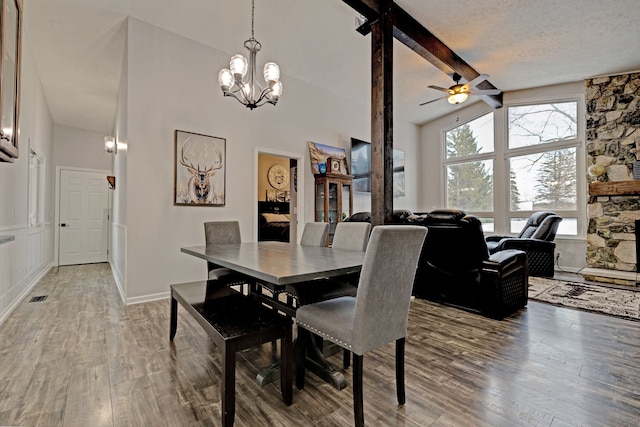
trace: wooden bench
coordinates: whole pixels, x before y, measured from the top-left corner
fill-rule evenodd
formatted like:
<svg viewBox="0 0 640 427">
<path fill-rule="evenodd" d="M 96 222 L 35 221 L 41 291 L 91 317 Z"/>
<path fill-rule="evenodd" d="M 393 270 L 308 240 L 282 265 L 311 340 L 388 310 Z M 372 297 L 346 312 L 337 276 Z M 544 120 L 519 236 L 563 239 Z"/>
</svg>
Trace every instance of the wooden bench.
<svg viewBox="0 0 640 427">
<path fill-rule="evenodd" d="M 205 330 L 222 353 L 222 426 L 233 426 L 235 414 L 235 374 L 236 352 L 281 338 L 281 367 L 280 378 L 283 401 L 289 406 L 292 402 L 292 336 L 291 319 L 281 315 L 275 311 L 266 307 L 253 297 L 244 295 L 226 286 L 215 285 L 215 281 L 200 281 L 171 285 L 171 305 L 170 340 L 173 341 L 177 328 L 177 302 L 181 304 Z"/>
</svg>

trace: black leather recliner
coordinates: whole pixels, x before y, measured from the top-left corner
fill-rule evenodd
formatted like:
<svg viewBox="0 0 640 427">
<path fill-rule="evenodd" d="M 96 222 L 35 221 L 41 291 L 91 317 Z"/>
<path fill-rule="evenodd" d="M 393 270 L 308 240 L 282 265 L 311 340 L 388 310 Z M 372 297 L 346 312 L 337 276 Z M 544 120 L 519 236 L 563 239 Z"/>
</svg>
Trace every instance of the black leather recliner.
<svg viewBox="0 0 640 427">
<path fill-rule="evenodd" d="M 553 241 L 556 235 L 559 223 L 563 220 L 561 217 L 550 211 L 541 211 L 533 214 L 527 221 L 523 229 L 518 236 L 499 236 L 495 235 L 486 237 L 487 245 L 490 253 L 494 253 L 507 249 L 517 249 L 522 250 L 526 253 L 528 258 L 529 274 L 533 276 L 554 277 L 554 256 L 556 244 Z"/>
<path fill-rule="evenodd" d="M 480 312 L 490 317 L 501 318 L 525 306 L 528 300 L 528 271 L 526 254 L 519 250 L 503 250 L 490 255 L 484 237 L 480 220 L 460 210 L 436 210 L 427 215 L 423 223 L 428 229 L 417 271 L 414 287 L 414 296 L 437 301 Z"/>
</svg>

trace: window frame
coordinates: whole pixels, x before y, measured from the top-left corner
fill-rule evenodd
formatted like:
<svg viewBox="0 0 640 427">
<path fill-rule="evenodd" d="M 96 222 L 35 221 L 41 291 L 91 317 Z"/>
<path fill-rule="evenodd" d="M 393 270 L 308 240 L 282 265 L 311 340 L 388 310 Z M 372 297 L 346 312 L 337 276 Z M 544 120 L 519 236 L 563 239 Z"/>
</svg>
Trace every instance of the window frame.
<svg viewBox="0 0 640 427">
<path fill-rule="evenodd" d="M 485 109 L 441 130 L 441 176 L 443 188 L 442 197 L 443 206 L 447 206 L 447 168 L 452 165 L 481 160 L 493 160 L 493 192 L 494 198 L 493 211 L 465 211 L 482 219 L 492 219 L 494 228 L 492 232 L 487 231 L 486 234 L 512 235 L 510 228 L 511 219 L 531 216 L 535 211 L 523 210 L 511 211 L 509 181 L 510 159 L 521 156 L 570 148 L 576 148 L 576 210 L 553 210 L 559 215 L 566 218 L 577 218 L 576 234 L 558 234 L 557 238 L 568 239 L 586 239 L 587 220 L 586 209 L 586 188 L 585 124 L 585 94 L 576 93 L 555 97 L 545 97 L 521 99 L 516 102 L 505 103 L 503 108 L 495 110 Z M 565 102 L 576 102 L 576 137 L 572 139 L 514 148 L 509 148 L 508 108 L 546 104 L 562 103 Z M 493 112 L 494 138 L 494 152 L 463 156 L 448 159 L 446 155 L 446 136 L 448 132 Z"/>
<path fill-rule="evenodd" d="M 29 151 L 28 201 L 28 220 L 30 228 L 36 228 L 43 227 L 44 223 L 45 184 L 45 174 L 46 168 L 44 156 L 35 148 L 30 146 Z"/>
</svg>

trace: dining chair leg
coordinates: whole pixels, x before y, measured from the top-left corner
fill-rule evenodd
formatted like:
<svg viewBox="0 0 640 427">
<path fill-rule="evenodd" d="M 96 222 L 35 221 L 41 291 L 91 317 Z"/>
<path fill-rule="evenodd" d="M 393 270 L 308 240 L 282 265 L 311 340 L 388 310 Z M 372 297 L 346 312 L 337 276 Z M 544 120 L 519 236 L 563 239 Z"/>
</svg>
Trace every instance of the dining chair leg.
<svg viewBox="0 0 640 427">
<path fill-rule="evenodd" d="M 350 361 L 351 353 L 349 350 L 345 349 L 343 349 L 343 365 L 344 369 L 345 369 L 349 368 L 350 364 Z"/>
<path fill-rule="evenodd" d="M 281 391 L 285 404 L 290 405 L 292 404 L 292 397 L 293 393 L 292 388 L 293 354 L 292 333 L 292 322 L 288 316 L 285 335 L 281 340 L 281 356 L 280 375 Z"/>
<path fill-rule="evenodd" d="M 356 427 L 364 427 L 363 394 L 363 356 L 353 353 L 353 389 L 354 411 L 354 419 Z"/>
<path fill-rule="evenodd" d="M 177 328 L 177 314 L 178 308 L 177 304 L 178 304 L 177 300 L 172 296 L 171 300 L 170 317 L 170 341 L 173 341 L 176 334 Z"/>
<path fill-rule="evenodd" d="M 307 342 L 309 333 L 304 329 L 299 327 L 295 346 L 295 360 L 296 382 L 296 386 L 298 390 L 302 390 L 304 388 L 305 380 L 305 362 L 307 350 Z"/>
<path fill-rule="evenodd" d="M 404 383 L 405 375 L 404 368 L 405 346 L 405 337 L 400 339 L 396 340 L 396 382 L 398 403 L 401 405 L 404 405 L 406 401 L 405 390 L 405 381 Z"/>
</svg>

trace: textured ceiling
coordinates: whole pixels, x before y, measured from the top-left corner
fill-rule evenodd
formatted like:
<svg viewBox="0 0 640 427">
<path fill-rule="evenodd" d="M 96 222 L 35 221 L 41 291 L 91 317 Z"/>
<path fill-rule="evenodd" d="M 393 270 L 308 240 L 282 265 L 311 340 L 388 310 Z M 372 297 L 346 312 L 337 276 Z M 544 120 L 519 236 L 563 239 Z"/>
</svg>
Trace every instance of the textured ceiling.
<svg viewBox="0 0 640 427">
<path fill-rule="evenodd" d="M 480 73 L 489 74 L 491 83 L 505 92 L 581 80 L 585 78 L 640 69 L 640 9 L 636 0 L 603 1 L 599 0 L 448 0 L 395 0 L 400 5 Z M 111 131 L 126 37 L 125 17 L 130 16 L 231 54 L 243 50 L 242 44 L 250 35 L 250 0 L 25 0 L 25 26 L 54 122 L 58 124 L 103 132 Z M 341 0 L 256 0 L 255 36 L 264 46 L 258 57 L 259 64 L 274 59 L 281 67 L 286 91 L 287 76 L 326 87 L 369 108 L 370 94 L 370 36 L 364 37 L 355 31 L 356 13 Z M 429 84 L 448 87 L 453 83 L 450 78 L 397 41 L 394 45 L 394 113 L 396 117 L 415 123 L 423 123 L 452 111 L 454 107 L 443 100 L 421 107 L 417 104 L 440 96 L 440 92 L 427 88 Z"/>
</svg>

